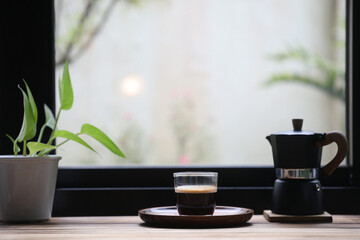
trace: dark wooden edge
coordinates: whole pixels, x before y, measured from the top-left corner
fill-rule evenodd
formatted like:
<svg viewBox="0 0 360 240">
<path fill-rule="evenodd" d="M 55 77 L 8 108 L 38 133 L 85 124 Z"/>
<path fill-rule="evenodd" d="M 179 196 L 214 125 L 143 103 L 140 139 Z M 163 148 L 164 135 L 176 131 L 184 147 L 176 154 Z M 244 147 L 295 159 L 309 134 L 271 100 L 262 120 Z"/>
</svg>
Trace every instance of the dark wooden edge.
<svg viewBox="0 0 360 240">
<path fill-rule="evenodd" d="M 160 167 L 97 167 L 99 168 L 89 167 L 74 168 L 68 167 L 59 169 L 58 177 L 57 188 L 100 188 L 123 187 L 173 187 L 173 173 L 180 171 L 214 171 L 219 173 L 218 185 L 224 187 L 269 187 L 273 185 L 275 178 L 275 171 L 273 167 L 224 167 L 220 166 L 208 167 L 169 167 L 164 166 Z M 323 186 L 350 186 L 350 182 L 349 175 L 350 169 L 346 167 L 338 167 L 331 176 L 327 176 L 320 169 L 320 179 Z"/>
<path fill-rule="evenodd" d="M 110 188 L 88 189 L 71 189 L 61 188 L 56 190 L 55 199 L 53 209 L 53 216 L 108 216 L 131 215 L 137 215 L 138 210 L 148 208 L 174 205 L 176 198 L 173 188 Z M 254 210 L 255 214 L 262 214 L 264 210 L 271 208 L 271 203 L 272 187 L 236 187 L 232 188 L 219 188 L 217 195 L 217 205 L 248 208 Z M 323 187 L 325 210 L 331 214 L 360 214 L 360 187 Z"/>
<path fill-rule="evenodd" d="M 215 171 L 219 173 L 219 191 L 217 197 L 218 205 L 242 207 L 253 209 L 259 214 L 265 209 L 270 209 L 272 189 L 275 178 L 275 171 L 273 167 L 164 167 L 138 167 L 64 168 L 59 169 L 58 181 L 54 205 L 54 216 L 82 216 L 135 215 L 139 209 L 173 205 L 175 201 L 173 186 L 173 173 L 180 171 Z M 349 190 L 349 168 L 340 166 L 331 176 L 327 176 L 320 171 L 320 179 L 324 187 L 331 186 L 331 189 L 337 188 L 338 193 L 343 187 L 347 188 L 344 194 L 349 198 L 348 194 L 357 192 Z M 329 203 L 332 211 L 352 213 L 352 209 L 346 207 L 353 206 L 351 198 L 345 205 L 335 205 L 340 195 L 334 194 L 334 198 L 329 198 Z"/>
<path fill-rule="evenodd" d="M 355 34 L 358 25 L 359 15 L 355 12 L 359 13 L 359 9 L 360 1 L 347 0 L 347 15 L 346 48 L 346 58 L 347 62 L 346 66 L 347 88 L 347 100 L 349 104 L 347 104 L 347 115 L 348 119 L 347 123 L 349 140 L 350 140 L 350 156 L 349 163 L 352 168 L 352 172 L 351 176 L 353 180 L 353 184 L 359 186 L 360 184 L 360 123 L 360 81 L 359 54 L 360 52 L 358 43 L 360 40 L 359 34 Z M 350 89 L 350 85 L 353 87 Z"/>
<path fill-rule="evenodd" d="M 219 173 L 219 191 L 217 195 L 218 205 L 252 208 L 258 215 L 265 209 L 270 209 L 272 189 L 275 178 L 275 171 L 273 167 L 169 167 L 162 167 L 138 167 L 64 168 L 59 169 L 58 181 L 54 205 L 54 216 L 81 216 L 136 215 L 138 210 L 146 208 L 174 205 L 175 201 L 173 186 L 173 173 L 180 171 L 215 171 Z M 324 191 L 325 196 L 330 195 L 327 200 L 330 210 L 335 213 L 353 213 L 357 211 L 353 199 L 359 199 L 360 190 L 357 192 L 349 186 L 349 168 L 340 166 L 330 177 L 320 171 L 320 179 L 325 189 L 333 189 Z M 345 195 L 349 202 L 338 199 L 340 195 Z M 351 194 L 355 194 L 352 199 Z M 345 204 L 335 204 L 341 202 Z"/>
</svg>

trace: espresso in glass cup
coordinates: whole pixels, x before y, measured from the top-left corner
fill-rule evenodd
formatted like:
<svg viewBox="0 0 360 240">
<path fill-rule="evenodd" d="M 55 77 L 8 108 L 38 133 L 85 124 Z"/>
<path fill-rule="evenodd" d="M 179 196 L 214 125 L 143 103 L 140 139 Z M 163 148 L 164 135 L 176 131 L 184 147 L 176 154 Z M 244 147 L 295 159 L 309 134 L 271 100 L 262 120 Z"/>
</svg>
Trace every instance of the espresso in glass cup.
<svg viewBox="0 0 360 240">
<path fill-rule="evenodd" d="M 215 212 L 216 202 L 215 195 L 217 191 L 217 187 L 218 173 L 214 172 L 179 172 L 174 174 L 174 182 L 175 192 L 177 196 L 177 202 L 176 206 L 180 215 L 211 215 Z"/>
</svg>

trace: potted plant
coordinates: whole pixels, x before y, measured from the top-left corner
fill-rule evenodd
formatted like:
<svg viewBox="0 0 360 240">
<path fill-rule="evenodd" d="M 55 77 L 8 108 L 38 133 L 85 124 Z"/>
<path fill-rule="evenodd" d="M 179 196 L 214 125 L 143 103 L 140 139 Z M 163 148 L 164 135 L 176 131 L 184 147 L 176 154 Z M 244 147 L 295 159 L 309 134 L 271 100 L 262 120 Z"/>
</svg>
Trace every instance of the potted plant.
<svg viewBox="0 0 360 240">
<path fill-rule="evenodd" d="M 108 136 L 96 127 L 90 124 L 83 124 L 79 133 L 74 133 L 64 130 L 57 129 L 59 118 L 62 111 L 71 109 L 73 102 L 73 92 L 68 67 L 68 62 L 66 62 L 63 68 L 63 74 L 59 81 L 60 107 L 55 117 L 46 103 L 44 106 L 45 118 L 45 123 L 40 129 L 37 140 L 33 140 L 37 133 L 37 124 L 38 112 L 36 104 L 28 84 L 24 81 L 26 92 L 19 86 L 23 98 L 24 112 L 22 125 L 19 134 L 16 138 L 7 135 L 13 143 L 13 151 L 14 155 L 4 156 L 0 156 L 0 221 L 9 222 L 25 222 L 42 221 L 50 219 L 52 210 L 58 167 L 58 162 L 62 157 L 50 154 L 50 152 L 69 141 L 74 141 L 86 147 L 92 151 L 96 151 L 80 137 L 84 134 L 89 136 L 100 142 L 112 152 L 118 156 L 125 158 L 124 154 Z M 45 128 L 51 128 L 51 133 L 49 139 L 45 140 L 43 138 Z M 62 140 L 53 145 L 56 138 L 62 138 Z"/>
</svg>

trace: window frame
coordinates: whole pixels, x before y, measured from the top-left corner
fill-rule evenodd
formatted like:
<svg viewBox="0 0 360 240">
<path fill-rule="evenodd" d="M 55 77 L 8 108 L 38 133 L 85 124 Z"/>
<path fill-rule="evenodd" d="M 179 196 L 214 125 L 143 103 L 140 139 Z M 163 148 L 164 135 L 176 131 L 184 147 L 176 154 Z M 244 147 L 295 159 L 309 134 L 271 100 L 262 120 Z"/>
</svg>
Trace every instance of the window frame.
<svg viewBox="0 0 360 240">
<path fill-rule="evenodd" d="M 172 185 L 172 173 L 178 171 L 202 170 L 219 172 L 219 192 L 217 201 L 219 205 L 226 205 L 246 207 L 254 209 L 256 213 L 261 213 L 265 209 L 269 209 L 271 204 L 272 185 L 275 179 L 275 172 L 273 167 L 265 166 L 261 167 L 245 166 L 187 166 L 131 167 L 113 166 L 115 167 L 60 167 L 58 173 L 58 179 L 54 203 L 53 216 L 93 216 L 116 215 L 136 215 L 139 209 L 157 206 L 173 205 L 175 201 L 175 196 Z M 10 129 L 8 133 L 16 136 L 22 117 L 22 112 L 17 112 L 12 110 L 22 109 L 21 97 L 10 97 L 19 95 L 15 82 L 25 78 L 31 86 L 39 107 L 46 102 L 54 111 L 55 107 L 55 58 L 54 23 L 54 1 L 43 0 L 29 4 L 24 0 L 13 3 L 1 3 L 1 9 L 7 9 L 7 13 L 0 16 L 0 35 L 10 36 L 0 40 L 0 49 L 3 54 L 0 58 L 0 69 L 5 81 L 1 83 L 0 112 L 7 112 L 6 119 L 0 121 L 0 129 Z M 360 129 L 358 125 L 360 104 L 359 97 L 360 88 L 359 83 L 354 80 L 358 78 L 359 70 L 353 67 L 359 58 L 357 46 L 351 43 L 356 42 L 353 32 L 354 18 L 353 10 L 357 1 L 347 0 L 346 15 L 346 43 L 347 125 L 347 133 L 350 143 L 350 148 L 347 166 L 338 168 L 329 178 L 320 172 L 320 180 L 323 186 L 325 208 L 329 213 L 360 214 L 360 165 L 359 150 L 353 146 L 359 146 Z M 23 57 L 27 60 L 20 63 L 7 61 L 12 51 L 25 43 L 26 56 L 20 51 L 16 57 Z M 27 36 L 33 32 L 28 33 L 30 27 L 35 32 L 37 37 L 24 39 L 19 36 L 8 35 L 13 34 L 12 29 L 22 25 L 22 34 Z M 9 154 L 9 140 L 0 136 L 0 154 Z M 45 66 L 49 70 L 34 69 L 32 65 L 28 66 L 34 59 L 34 55 L 41 66 Z M 32 47 L 41 38 L 47 39 L 42 46 Z M 9 99 L 15 103 L 10 108 L 8 103 Z M 40 17 L 30 19 L 35 13 Z M 23 14 L 19 19 L 19 8 Z M 43 89 L 51 89 L 44 93 Z"/>
</svg>

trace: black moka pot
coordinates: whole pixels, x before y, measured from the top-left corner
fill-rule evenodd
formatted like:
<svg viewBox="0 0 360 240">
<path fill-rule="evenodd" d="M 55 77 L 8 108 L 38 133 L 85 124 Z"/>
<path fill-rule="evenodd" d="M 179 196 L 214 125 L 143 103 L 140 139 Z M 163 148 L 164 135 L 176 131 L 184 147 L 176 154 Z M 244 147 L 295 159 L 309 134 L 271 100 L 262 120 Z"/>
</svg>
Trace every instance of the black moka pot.
<svg viewBox="0 0 360 240">
<path fill-rule="evenodd" d="M 266 137 L 269 141 L 272 147 L 273 157 L 277 178 L 274 184 L 272 203 L 272 213 L 291 215 L 308 215 L 321 214 L 324 212 L 322 190 L 320 182 L 318 179 L 322 150 L 322 146 L 335 142 L 338 147 L 338 151 L 334 159 L 323 168 L 324 174 L 331 175 L 343 160 L 347 153 L 347 141 L 344 135 L 340 132 L 320 133 L 316 133 L 308 131 L 302 131 L 303 119 L 293 119 L 293 131 L 282 132 L 276 133 Z"/>
</svg>

